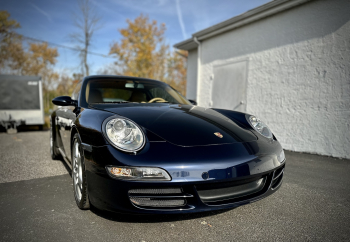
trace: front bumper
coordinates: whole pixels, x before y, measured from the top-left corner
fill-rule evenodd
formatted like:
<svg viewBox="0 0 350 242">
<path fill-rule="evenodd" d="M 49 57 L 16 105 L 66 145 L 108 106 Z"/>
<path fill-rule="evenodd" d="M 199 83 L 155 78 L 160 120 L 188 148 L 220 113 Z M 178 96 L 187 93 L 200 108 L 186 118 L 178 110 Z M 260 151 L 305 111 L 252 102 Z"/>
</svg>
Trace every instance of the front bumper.
<svg viewBox="0 0 350 242">
<path fill-rule="evenodd" d="M 120 152 L 111 146 L 94 147 L 89 151 L 84 149 L 84 154 L 86 167 L 90 202 L 96 207 L 103 210 L 142 214 L 163 214 L 199 212 L 233 208 L 259 200 L 274 193 L 281 185 L 283 178 L 285 163 L 277 160 L 282 148 L 276 140 L 275 142 L 265 147 L 257 142 L 232 144 L 228 145 L 184 148 L 164 142 L 160 143 L 148 143 L 144 153 L 133 155 Z M 107 175 L 105 165 L 128 166 L 150 166 L 159 167 L 167 170 L 172 177 L 171 181 L 152 182 L 116 180 Z M 221 192 L 247 184 L 260 179 L 264 180 L 264 184 L 258 190 L 237 196 L 224 194 Z M 155 192 L 148 193 L 143 191 L 155 190 L 160 191 L 173 188 L 182 191 L 177 193 L 169 193 Z M 184 201 L 183 205 L 171 206 L 163 206 L 158 204 L 167 204 L 172 201 Z M 146 200 L 147 202 L 158 201 L 157 206 L 151 206 L 135 202 L 135 200 L 140 201 Z M 202 179 L 202 172 L 207 172 L 210 177 L 206 180 Z M 214 194 L 214 199 L 206 199 L 203 194 Z M 141 192 L 131 193 L 133 189 Z M 246 148 L 244 152 L 242 146 Z"/>
</svg>

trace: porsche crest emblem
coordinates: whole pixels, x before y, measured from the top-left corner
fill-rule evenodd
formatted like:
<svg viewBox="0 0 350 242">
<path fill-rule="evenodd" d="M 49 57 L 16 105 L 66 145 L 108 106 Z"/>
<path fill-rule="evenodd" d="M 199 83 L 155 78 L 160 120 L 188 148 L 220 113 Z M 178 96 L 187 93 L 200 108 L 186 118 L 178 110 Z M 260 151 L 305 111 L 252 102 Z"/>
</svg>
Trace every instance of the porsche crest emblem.
<svg viewBox="0 0 350 242">
<path fill-rule="evenodd" d="M 214 133 L 217 137 L 222 138 L 223 138 L 223 135 L 221 133 L 217 132 Z"/>
</svg>

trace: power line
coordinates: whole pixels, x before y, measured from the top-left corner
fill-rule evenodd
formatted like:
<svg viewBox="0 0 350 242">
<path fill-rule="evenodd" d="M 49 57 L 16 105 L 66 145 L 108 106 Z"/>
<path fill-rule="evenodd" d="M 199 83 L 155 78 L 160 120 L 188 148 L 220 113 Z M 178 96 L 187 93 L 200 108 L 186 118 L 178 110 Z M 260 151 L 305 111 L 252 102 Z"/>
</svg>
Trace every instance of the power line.
<svg viewBox="0 0 350 242">
<path fill-rule="evenodd" d="M 19 34 L 15 34 L 22 37 L 26 39 L 38 42 L 47 43 L 50 45 L 54 45 L 59 47 L 62 48 L 70 49 L 70 50 L 82 52 L 80 51 L 86 51 L 84 50 L 80 50 L 82 49 L 67 46 L 46 41 L 34 38 L 27 36 L 26 36 Z M 100 56 L 106 58 L 116 58 L 111 56 L 110 56 L 99 53 L 88 51 L 87 52 L 88 54 Z"/>
</svg>

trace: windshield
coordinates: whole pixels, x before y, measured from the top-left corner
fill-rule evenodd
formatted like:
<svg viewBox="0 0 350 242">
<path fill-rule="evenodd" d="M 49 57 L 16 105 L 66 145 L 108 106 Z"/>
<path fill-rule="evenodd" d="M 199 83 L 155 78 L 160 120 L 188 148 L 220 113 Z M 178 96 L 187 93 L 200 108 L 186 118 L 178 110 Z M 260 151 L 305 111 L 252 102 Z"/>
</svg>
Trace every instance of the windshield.
<svg viewBox="0 0 350 242">
<path fill-rule="evenodd" d="M 128 102 L 137 103 L 163 103 L 186 104 L 192 104 L 178 92 L 167 84 L 161 82 L 148 80 L 139 80 L 141 79 L 134 80 L 112 79 L 98 80 L 94 79 L 89 81 L 86 87 L 85 94 L 86 102 L 90 104 L 95 103 L 124 103 Z"/>
</svg>

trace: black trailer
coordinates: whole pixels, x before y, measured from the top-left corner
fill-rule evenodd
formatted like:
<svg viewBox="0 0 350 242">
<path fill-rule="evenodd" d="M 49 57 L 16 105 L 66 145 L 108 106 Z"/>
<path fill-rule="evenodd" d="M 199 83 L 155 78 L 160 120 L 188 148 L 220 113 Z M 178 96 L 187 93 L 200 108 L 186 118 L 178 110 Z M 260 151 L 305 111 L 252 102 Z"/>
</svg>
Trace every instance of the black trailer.
<svg viewBox="0 0 350 242">
<path fill-rule="evenodd" d="M 44 122 L 44 116 L 43 97 L 41 76 L 27 76 L 5 75 L 0 75 L 0 125 L 4 127 L 7 131 L 9 133 L 17 132 L 17 127 L 21 125 L 38 125 L 42 129 Z"/>
</svg>

